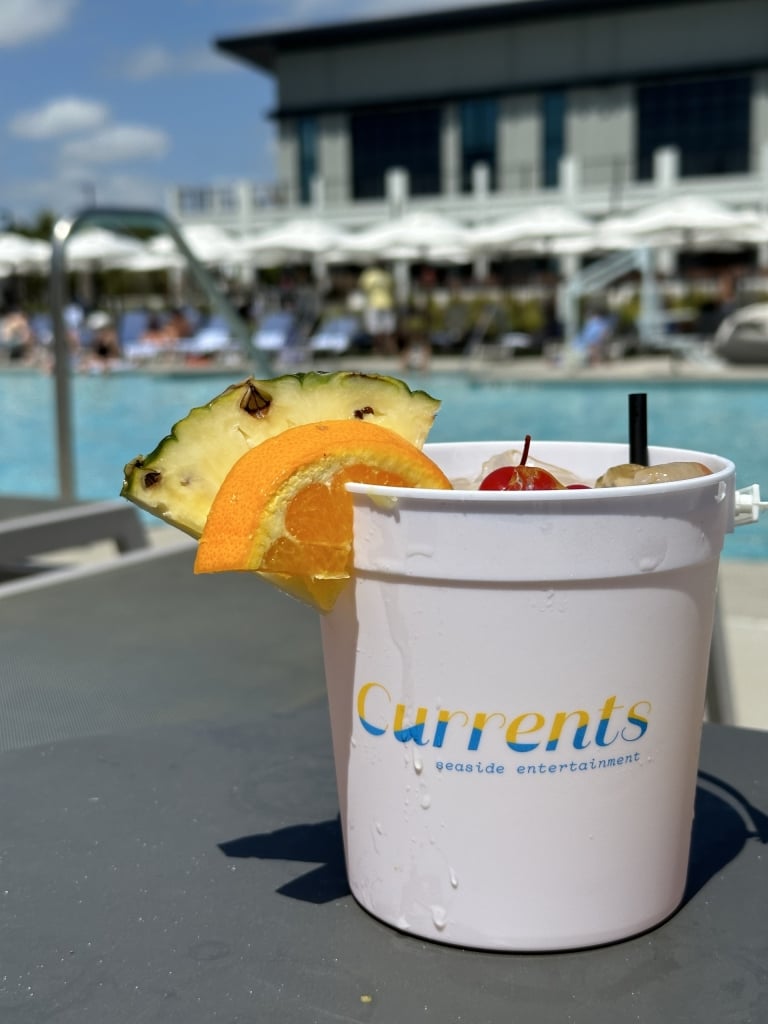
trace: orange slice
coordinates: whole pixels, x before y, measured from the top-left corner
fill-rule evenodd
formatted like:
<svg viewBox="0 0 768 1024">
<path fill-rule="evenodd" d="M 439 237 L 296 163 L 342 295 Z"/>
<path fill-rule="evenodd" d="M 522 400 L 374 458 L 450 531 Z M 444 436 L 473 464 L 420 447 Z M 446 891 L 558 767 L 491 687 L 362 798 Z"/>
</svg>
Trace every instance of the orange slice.
<svg viewBox="0 0 768 1024">
<path fill-rule="evenodd" d="M 215 496 L 200 539 L 194 572 L 253 571 L 264 574 L 274 583 L 322 609 L 329 608 L 352 572 L 353 502 L 344 485 L 351 481 L 381 485 L 449 489 L 452 485 L 441 469 L 416 447 L 391 430 L 363 420 L 344 421 L 323 421 L 290 428 L 252 448 L 234 464 Z"/>
</svg>

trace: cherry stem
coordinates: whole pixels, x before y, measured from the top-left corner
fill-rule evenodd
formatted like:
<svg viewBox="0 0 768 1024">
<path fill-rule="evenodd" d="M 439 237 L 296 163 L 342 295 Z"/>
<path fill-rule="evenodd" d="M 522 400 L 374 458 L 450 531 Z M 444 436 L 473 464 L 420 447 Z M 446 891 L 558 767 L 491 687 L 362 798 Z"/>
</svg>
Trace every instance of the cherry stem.
<svg viewBox="0 0 768 1024">
<path fill-rule="evenodd" d="M 524 445 L 519 465 L 525 466 L 527 461 L 528 456 L 531 442 L 531 435 L 526 435 L 525 438 Z"/>
</svg>

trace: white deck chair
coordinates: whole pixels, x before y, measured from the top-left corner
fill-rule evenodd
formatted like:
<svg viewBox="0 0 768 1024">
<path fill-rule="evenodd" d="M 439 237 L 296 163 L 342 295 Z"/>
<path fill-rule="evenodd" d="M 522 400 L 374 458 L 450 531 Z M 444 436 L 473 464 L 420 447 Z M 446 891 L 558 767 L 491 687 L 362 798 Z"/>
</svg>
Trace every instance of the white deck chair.
<svg viewBox="0 0 768 1024">
<path fill-rule="evenodd" d="M 29 561 L 30 556 L 85 545 L 104 540 L 112 540 L 119 554 L 149 547 L 147 533 L 136 509 L 123 500 L 86 503 L 0 520 L 0 583 L 40 572 L 52 571 L 49 566 Z"/>
</svg>

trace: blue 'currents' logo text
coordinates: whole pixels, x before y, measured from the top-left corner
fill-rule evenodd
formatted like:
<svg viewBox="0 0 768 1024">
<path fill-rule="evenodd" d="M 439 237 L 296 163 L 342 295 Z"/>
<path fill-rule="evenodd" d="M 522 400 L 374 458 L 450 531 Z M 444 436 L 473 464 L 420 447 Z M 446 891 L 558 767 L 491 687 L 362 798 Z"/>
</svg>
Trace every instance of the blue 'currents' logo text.
<svg viewBox="0 0 768 1024">
<path fill-rule="evenodd" d="M 390 734 L 401 743 L 411 742 L 421 747 L 443 748 L 447 741 L 470 752 L 480 751 L 482 744 L 489 745 L 488 734 L 502 735 L 505 748 L 519 754 L 555 752 L 564 748 L 580 751 L 590 748 L 607 748 L 619 741 L 635 743 L 647 733 L 651 704 L 646 700 L 637 700 L 630 704 L 620 703 L 617 695 L 610 695 L 593 710 L 582 709 L 560 710 L 546 715 L 535 710 L 518 713 L 440 708 L 431 712 L 425 707 L 417 707 L 409 722 L 405 703 L 394 701 L 388 689 L 379 682 L 368 682 L 359 689 L 356 704 L 359 720 L 365 732 L 378 737 Z"/>
</svg>

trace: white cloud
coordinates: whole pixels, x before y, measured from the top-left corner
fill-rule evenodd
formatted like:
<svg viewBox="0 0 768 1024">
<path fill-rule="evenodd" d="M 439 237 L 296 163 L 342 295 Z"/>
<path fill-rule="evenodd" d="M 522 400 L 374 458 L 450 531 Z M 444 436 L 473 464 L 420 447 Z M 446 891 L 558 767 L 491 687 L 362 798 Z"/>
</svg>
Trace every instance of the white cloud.
<svg viewBox="0 0 768 1024">
<path fill-rule="evenodd" d="M 95 129 L 104 124 L 108 120 L 109 111 L 105 104 L 95 101 L 71 96 L 53 99 L 38 109 L 19 113 L 11 122 L 9 127 L 12 134 L 18 137 L 33 139 L 47 139 Z"/>
<path fill-rule="evenodd" d="M 85 164 L 101 164 L 150 159 L 159 159 L 166 155 L 170 147 L 169 137 L 161 130 L 142 125 L 118 124 L 108 126 L 97 132 L 68 142 L 61 149 L 61 158 L 67 162 L 81 162 Z"/>
<path fill-rule="evenodd" d="M 0 0 L 0 47 L 16 47 L 56 33 L 67 26 L 79 0 Z"/>
<path fill-rule="evenodd" d="M 146 80 L 163 76 L 186 74 L 228 72 L 234 68 L 231 62 L 211 49 L 202 48 L 179 52 L 172 51 L 160 44 L 148 44 L 130 54 L 123 63 L 123 72 L 126 78 L 137 80 Z"/>
</svg>

